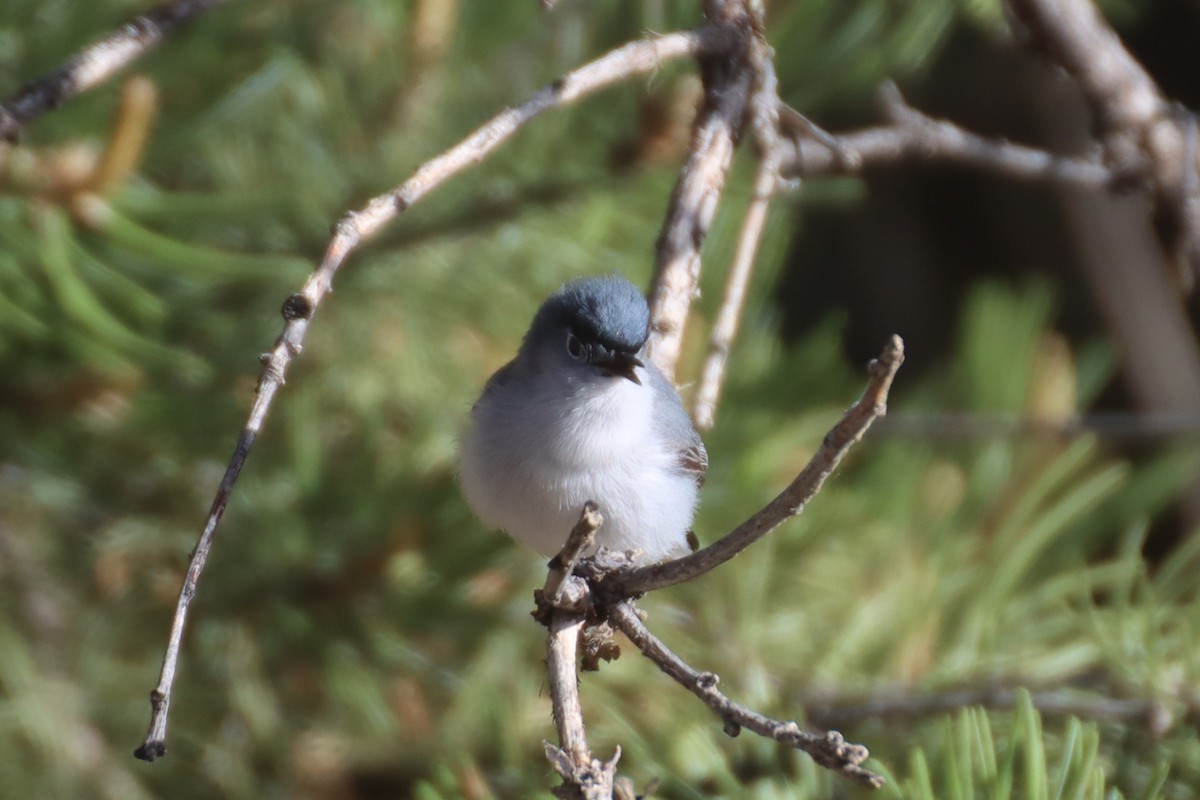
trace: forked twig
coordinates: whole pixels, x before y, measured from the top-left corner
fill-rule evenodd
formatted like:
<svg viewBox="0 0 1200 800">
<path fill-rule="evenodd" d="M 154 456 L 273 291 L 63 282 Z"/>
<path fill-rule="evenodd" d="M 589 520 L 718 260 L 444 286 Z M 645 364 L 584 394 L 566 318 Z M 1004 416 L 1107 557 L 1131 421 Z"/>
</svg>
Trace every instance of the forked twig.
<svg viewBox="0 0 1200 800">
<path fill-rule="evenodd" d="M 348 213 L 340 222 L 321 262 L 300 291 L 283 303 L 284 329 L 272 350 L 262 356 L 264 368 L 259 381 L 256 399 L 215 497 L 203 531 L 191 558 L 180 594 L 157 687 L 151 692 L 151 719 L 146 739 L 134 754 L 147 762 L 164 755 L 168 712 L 187 611 L 202 572 L 216 530 L 237 479 L 291 361 L 300 354 L 309 323 L 322 300 L 329 293 L 335 275 L 350 253 L 424 196 L 459 173 L 481 162 L 535 117 L 548 110 L 563 106 L 617 82 L 658 69 L 665 61 L 697 54 L 721 39 L 710 27 L 693 31 L 670 34 L 627 44 L 573 71 L 537 93 L 523 105 L 502 112 L 458 144 L 422 166 L 403 184 L 371 200 L 362 210 Z"/>
</svg>

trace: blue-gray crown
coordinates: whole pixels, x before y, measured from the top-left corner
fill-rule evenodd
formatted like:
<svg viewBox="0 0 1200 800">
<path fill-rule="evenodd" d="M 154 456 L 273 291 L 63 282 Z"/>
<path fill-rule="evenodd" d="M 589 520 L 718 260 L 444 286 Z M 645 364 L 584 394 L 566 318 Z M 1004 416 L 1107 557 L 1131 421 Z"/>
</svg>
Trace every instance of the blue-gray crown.
<svg viewBox="0 0 1200 800">
<path fill-rule="evenodd" d="M 545 301 L 535 316 L 526 338 L 526 342 L 557 333 L 565 328 L 570 328 L 585 343 L 594 342 L 616 352 L 637 353 L 645 343 L 649 332 L 649 310 L 644 296 L 631 282 L 619 275 L 580 278 L 567 283 Z"/>
</svg>

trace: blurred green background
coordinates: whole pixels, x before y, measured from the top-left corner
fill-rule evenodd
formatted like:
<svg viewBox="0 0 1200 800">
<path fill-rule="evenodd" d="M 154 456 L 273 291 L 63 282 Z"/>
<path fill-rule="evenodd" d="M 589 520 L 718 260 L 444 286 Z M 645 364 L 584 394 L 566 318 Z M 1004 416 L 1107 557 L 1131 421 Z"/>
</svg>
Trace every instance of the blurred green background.
<svg viewBox="0 0 1200 800">
<path fill-rule="evenodd" d="M 569 276 L 620 271 L 645 286 L 696 93 L 691 64 L 681 64 L 539 119 L 489 161 L 434 193 L 352 258 L 320 312 L 227 511 L 187 629 L 165 761 L 135 762 L 183 569 L 252 397 L 259 362 L 281 327 L 278 308 L 318 260 L 334 221 L 562 72 L 631 38 L 697 24 L 692 1 L 539 3 L 249 0 L 217 8 L 135 66 L 143 82 L 115 81 L 31 125 L 20 146 L 0 148 L 0 796 L 39 798 L 516 798 L 546 795 L 555 783 L 540 743 L 554 735 L 543 678 L 544 633 L 528 616 L 544 564 L 472 518 L 455 487 L 455 435 L 487 375 L 509 358 L 538 302 Z M 893 330 L 909 339 L 911 357 L 894 390 L 893 417 L 866 440 L 803 516 L 705 580 L 647 598 L 651 627 L 693 665 L 719 673 L 729 695 L 774 716 L 834 727 L 871 748 L 888 798 L 1193 798 L 1200 779 L 1198 626 L 1195 426 L 1168 436 L 1046 435 L 1077 412 L 1153 413 L 1138 354 L 1107 315 L 1092 273 L 1072 270 L 1086 236 L 1052 188 L 1013 188 L 970 172 L 920 169 L 811 183 L 775 203 L 717 426 L 705 435 L 712 462 L 697 529 L 710 542 L 783 488 L 862 386 L 863 364 Z M 994 0 L 775 0 L 769 26 L 785 99 L 831 128 L 871 121 L 871 92 L 886 76 L 901 80 L 916 102 L 988 130 L 1063 82 L 1013 51 Z M 796 753 L 746 734 L 730 740 L 706 709 L 634 653 L 583 679 L 584 711 L 597 755 L 623 747 L 622 772 L 666 799 L 866 797 Z M 0 94 L 6 95 L 145 7 L 141 1 L 3 0 L 0 4 Z M 755 165 L 740 153 L 706 251 L 707 272 L 679 376 L 695 378 Z M 1191 6 L 1127 2 L 1105 6 L 1133 43 L 1155 42 L 1162 84 L 1182 99 L 1198 88 L 1170 63 L 1170 46 L 1198 23 Z M 103 180 L 94 172 L 118 129 L 128 134 L 154 94 L 158 104 L 142 157 Z M 1017 419 L 1039 420 L 1042 435 L 1007 435 Z M 1181 361 L 1166 369 L 1173 380 L 1198 368 Z"/>
</svg>

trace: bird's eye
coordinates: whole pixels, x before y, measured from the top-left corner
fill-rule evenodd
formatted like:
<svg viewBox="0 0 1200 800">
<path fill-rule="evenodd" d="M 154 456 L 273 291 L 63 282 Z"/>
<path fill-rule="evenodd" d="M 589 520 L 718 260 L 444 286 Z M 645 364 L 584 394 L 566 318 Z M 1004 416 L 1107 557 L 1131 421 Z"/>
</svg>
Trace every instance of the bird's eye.
<svg viewBox="0 0 1200 800">
<path fill-rule="evenodd" d="M 568 352 L 573 358 L 578 359 L 582 358 L 584 351 L 582 343 L 574 333 L 569 333 L 567 339 L 567 348 Z"/>
</svg>

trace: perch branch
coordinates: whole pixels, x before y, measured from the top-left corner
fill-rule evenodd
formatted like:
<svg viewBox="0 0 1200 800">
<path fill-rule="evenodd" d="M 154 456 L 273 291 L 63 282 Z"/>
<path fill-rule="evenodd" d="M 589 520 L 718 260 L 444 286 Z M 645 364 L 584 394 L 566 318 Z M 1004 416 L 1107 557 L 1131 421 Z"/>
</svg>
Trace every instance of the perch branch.
<svg viewBox="0 0 1200 800">
<path fill-rule="evenodd" d="M 629 603 L 622 600 L 609 608 L 609 620 L 625 634 L 638 649 L 664 672 L 703 701 L 722 719 L 726 733 L 735 737 L 743 727 L 760 735 L 801 750 L 810 755 L 818 764 L 872 788 L 882 787 L 884 778 L 860 766 L 870 756 L 866 747 L 846 742 L 840 733 L 833 731 L 820 735 L 804 732 L 793 722 L 776 721 L 736 703 L 719 691 L 719 677 L 709 672 L 698 672 L 677 656 L 649 631 Z"/>
<path fill-rule="evenodd" d="M 695 396 L 692 417 L 699 429 L 706 430 L 712 427 L 730 353 L 743 312 L 745 299 L 765 225 L 770 201 L 776 189 L 781 155 L 779 146 L 777 81 L 767 48 L 762 42 L 756 42 L 754 55 L 759 81 L 751 101 L 753 130 L 760 154 L 752 197 L 746 212 L 728 273 L 721 303 L 710 337 L 709 349 Z"/>
<path fill-rule="evenodd" d="M 330 292 L 334 276 L 350 253 L 424 196 L 459 173 L 481 162 L 535 117 L 548 110 L 562 106 L 616 83 L 657 69 L 664 61 L 701 53 L 722 37 L 709 28 L 694 31 L 675 33 L 627 44 L 573 71 L 537 93 L 523 105 L 502 112 L 452 148 L 421 166 L 407 181 L 390 191 L 373 199 L 361 210 L 348 213 L 338 224 L 321 262 L 300 291 L 287 299 L 281 309 L 286 325 L 271 351 L 262 356 L 264 368 L 259 381 L 256 398 L 215 497 L 202 534 L 191 558 L 175 612 L 158 685 L 151 694 L 151 718 L 147 738 L 134 754 L 147 762 L 164 755 L 168 713 L 182 636 L 188 610 L 220 520 L 237 479 L 274 398 L 284 382 L 287 366 L 301 351 L 309 322 L 323 298 Z"/>
<path fill-rule="evenodd" d="M 896 373 L 903 361 L 903 341 L 894 335 L 877 358 L 868 365 L 869 380 L 864 394 L 826 435 L 819 450 L 788 487 L 766 506 L 737 528 L 708 547 L 683 558 L 621 571 L 613 575 L 605 585 L 609 597 L 630 597 L 690 580 L 706 573 L 735 556 L 758 539 L 801 512 L 849 450 L 865 433 L 874 421 L 885 414 L 888 393 Z"/>
<path fill-rule="evenodd" d="M 174 0 L 156 6 L 122 26 L 120 30 L 88 46 L 49 74 L 28 83 L 0 103 L 0 140 L 16 141 L 23 127 L 34 119 L 56 108 L 67 100 L 100 84 L 158 45 L 167 35 L 224 0 Z"/>
</svg>

